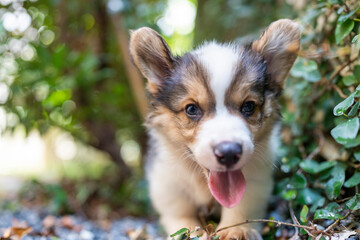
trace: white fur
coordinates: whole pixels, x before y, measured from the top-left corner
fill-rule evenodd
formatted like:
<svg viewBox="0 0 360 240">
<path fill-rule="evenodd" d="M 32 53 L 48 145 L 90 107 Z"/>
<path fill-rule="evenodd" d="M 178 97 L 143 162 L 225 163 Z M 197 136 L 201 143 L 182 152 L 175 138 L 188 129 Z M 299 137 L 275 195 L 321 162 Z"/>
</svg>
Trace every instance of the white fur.
<svg viewBox="0 0 360 240">
<path fill-rule="evenodd" d="M 224 101 L 225 93 L 229 86 L 234 76 L 236 66 L 240 58 L 239 53 L 237 53 L 233 46 L 229 45 L 221 45 L 214 42 L 205 44 L 201 47 L 195 52 L 198 56 L 200 61 L 210 75 L 210 86 L 215 96 L 216 102 L 216 111 L 223 111 L 225 107 Z"/>
<path fill-rule="evenodd" d="M 213 153 L 213 146 L 225 141 L 237 142 L 242 145 L 243 151 L 241 159 L 232 169 L 239 169 L 249 160 L 254 150 L 254 146 L 251 133 L 243 120 L 239 117 L 232 115 L 226 110 L 217 113 L 215 117 L 203 123 L 196 139 L 196 143 L 193 151 L 198 162 L 209 170 L 222 171 L 227 169 L 218 163 Z"/>
<path fill-rule="evenodd" d="M 234 78 L 235 70 L 241 56 L 241 52 L 230 45 L 220 45 L 213 42 L 204 45 L 195 52 L 208 73 L 210 86 L 215 96 L 216 106 L 216 112 L 215 117 L 203 123 L 199 132 L 196 138 L 196 142 L 192 149 L 198 162 L 203 166 L 210 170 L 221 171 L 227 169 L 218 163 L 213 153 L 213 147 L 221 142 L 228 141 L 236 142 L 242 145 L 243 149 L 243 153 L 241 159 L 232 169 L 238 169 L 242 167 L 252 155 L 254 148 L 251 133 L 243 120 L 239 116 L 231 115 L 225 105 L 225 96 L 233 78 Z"/>
</svg>

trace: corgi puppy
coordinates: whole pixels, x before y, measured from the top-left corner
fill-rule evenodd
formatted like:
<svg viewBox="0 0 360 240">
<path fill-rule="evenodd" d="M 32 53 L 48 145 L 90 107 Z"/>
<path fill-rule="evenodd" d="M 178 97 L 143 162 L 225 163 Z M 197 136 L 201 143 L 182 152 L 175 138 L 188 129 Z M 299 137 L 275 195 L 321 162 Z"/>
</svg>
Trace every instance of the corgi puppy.
<svg viewBox="0 0 360 240">
<path fill-rule="evenodd" d="M 284 19 L 272 23 L 257 40 L 246 46 L 240 46 L 234 43 L 228 44 L 219 44 L 215 42 L 207 42 L 196 49 L 181 56 L 174 56 L 163 38 L 154 30 L 144 27 L 132 32 L 130 42 L 130 52 L 134 62 L 146 79 L 149 98 L 149 111 L 146 121 L 146 126 L 150 135 L 147 172 L 151 199 L 155 208 L 160 215 L 160 220 L 169 235 L 184 227 L 192 229 L 201 225 L 198 216 L 199 209 L 216 203 L 221 209 L 221 219 L 218 229 L 244 221 L 263 217 L 266 212 L 267 202 L 273 186 L 272 174 L 277 128 L 280 117 L 278 98 L 284 87 L 284 81 L 297 56 L 300 44 L 300 33 L 298 24 L 290 20 Z M 262 239 L 257 225 L 244 225 L 219 231 L 220 239 Z"/>
</svg>

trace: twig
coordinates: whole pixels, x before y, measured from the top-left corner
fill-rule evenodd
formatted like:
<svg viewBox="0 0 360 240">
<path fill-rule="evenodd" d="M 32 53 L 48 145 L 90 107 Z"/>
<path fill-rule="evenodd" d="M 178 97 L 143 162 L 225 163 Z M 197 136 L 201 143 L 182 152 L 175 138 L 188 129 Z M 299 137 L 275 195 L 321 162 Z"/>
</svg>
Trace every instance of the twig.
<svg viewBox="0 0 360 240">
<path fill-rule="evenodd" d="M 332 224 L 326 228 L 323 232 L 323 233 L 327 233 L 329 231 L 339 223 L 340 221 L 345 219 L 350 215 L 351 211 L 348 211 L 344 216 L 338 219 Z"/>
<path fill-rule="evenodd" d="M 360 164 L 349 163 L 347 164 L 354 168 L 360 168 Z"/>
<path fill-rule="evenodd" d="M 358 56 L 355 57 L 349 60 L 340 66 L 332 73 L 327 82 L 328 82 L 328 85 L 327 85 L 311 100 L 315 101 L 322 96 L 325 92 L 331 88 L 335 89 L 342 98 L 346 98 L 347 96 L 341 91 L 337 85 L 333 84 L 332 83 L 333 80 L 339 75 L 342 70 L 350 64 L 354 62 L 358 59 Z"/>
<path fill-rule="evenodd" d="M 336 91 L 340 96 L 340 97 L 345 98 L 349 97 L 345 95 L 337 85 L 333 84 L 332 85 L 332 89 L 333 87 Z"/>
<path fill-rule="evenodd" d="M 288 206 L 290 213 L 292 219 L 294 224 L 299 224 L 300 226 L 300 224 L 297 219 L 293 210 L 291 206 L 291 202 L 289 202 Z M 296 240 L 300 239 L 299 236 L 299 232 L 298 228 L 295 228 L 295 233 L 293 235 L 289 240 Z"/>
<path fill-rule="evenodd" d="M 291 206 L 291 204 L 289 201 L 289 209 L 291 217 L 292 218 L 294 223 L 300 225 L 301 225 L 297 219 L 295 214 Z M 315 238 L 315 236 L 313 234 L 312 235 L 308 229 L 304 229 L 307 234 L 313 238 Z M 298 228 L 296 228 L 296 233 L 293 235 L 295 236 L 295 234 L 297 235 L 298 235 Z"/>
<path fill-rule="evenodd" d="M 337 70 L 336 69 L 330 77 L 328 81 L 330 82 L 334 80 L 337 75 L 346 67 L 350 64 L 357 60 L 358 56 L 355 56 L 355 57 L 349 60 L 340 66 L 339 66 Z"/>
<path fill-rule="evenodd" d="M 354 197 L 352 196 L 350 197 L 348 197 L 340 200 L 336 200 L 336 203 L 341 203 L 351 199 L 352 198 Z"/>
<path fill-rule="evenodd" d="M 227 226 L 216 230 L 214 234 L 227 229 L 238 226 L 253 223 L 273 223 L 278 225 L 279 226 L 283 225 L 286 226 L 294 227 L 299 228 L 310 230 L 316 230 L 316 228 L 312 226 L 306 226 L 302 225 L 283 222 L 275 220 L 263 219 L 258 219 L 254 220 L 247 220 L 243 222 L 232 225 Z"/>
</svg>

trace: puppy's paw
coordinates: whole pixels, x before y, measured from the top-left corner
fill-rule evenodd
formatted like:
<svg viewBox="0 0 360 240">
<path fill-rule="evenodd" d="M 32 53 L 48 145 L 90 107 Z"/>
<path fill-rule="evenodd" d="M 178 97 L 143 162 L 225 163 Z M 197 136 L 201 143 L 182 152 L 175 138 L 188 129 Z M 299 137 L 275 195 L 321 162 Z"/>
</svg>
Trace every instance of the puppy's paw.
<svg viewBox="0 0 360 240">
<path fill-rule="evenodd" d="M 220 240 L 263 240 L 259 232 L 254 229 L 242 227 L 233 227 L 235 228 L 231 228 L 218 232 L 220 233 L 216 234 L 220 236 Z"/>
</svg>

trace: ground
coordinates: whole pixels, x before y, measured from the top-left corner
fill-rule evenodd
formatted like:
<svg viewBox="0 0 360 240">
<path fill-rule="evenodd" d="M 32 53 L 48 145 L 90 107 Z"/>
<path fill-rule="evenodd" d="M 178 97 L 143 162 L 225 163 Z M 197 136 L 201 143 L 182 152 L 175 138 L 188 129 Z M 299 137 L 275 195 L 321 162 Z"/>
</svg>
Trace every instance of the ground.
<svg viewBox="0 0 360 240">
<path fill-rule="evenodd" d="M 15 211 L 9 210 L 0 210 L 0 240 L 11 239 L 36 240 L 53 240 L 57 239 L 66 240 L 105 240 L 138 239 L 164 239 L 159 233 L 159 228 L 156 222 L 150 222 L 142 218 L 126 217 L 111 222 L 106 224 L 107 226 L 100 227 L 101 224 L 95 222 L 84 218 L 73 215 L 69 215 L 57 217 L 50 214 L 46 209 L 37 208 L 32 209 L 26 208 L 22 208 Z"/>
</svg>

